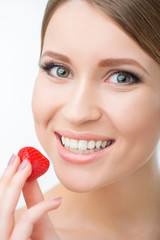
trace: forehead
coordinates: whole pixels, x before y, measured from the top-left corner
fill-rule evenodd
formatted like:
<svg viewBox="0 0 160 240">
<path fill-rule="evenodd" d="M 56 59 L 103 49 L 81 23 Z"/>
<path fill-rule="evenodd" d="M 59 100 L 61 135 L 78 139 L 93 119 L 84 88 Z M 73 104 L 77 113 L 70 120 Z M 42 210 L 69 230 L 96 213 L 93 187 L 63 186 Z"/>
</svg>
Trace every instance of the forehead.
<svg viewBox="0 0 160 240">
<path fill-rule="evenodd" d="M 56 10 L 51 19 L 48 26 L 46 33 L 45 40 L 49 43 L 57 44 L 57 40 L 60 44 L 60 39 L 63 44 L 71 44 L 72 48 L 80 43 L 84 46 L 85 45 L 89 44 L 90 48 L 96 49 L 97 44 L 105 44 L 115 42 L 125 45 L 126 38 L 128 38 L 116 23 L 108 17 L 103 12 L 96 8 L 95 8 L 84 1 L 77 0 L 71 1 L 65 3 Z"/>
<path fill-rule="evenodd" d="M 82 58 L 88 62 L 91 57 L 96 59 L 110 57 L 120 57 L 133 58 L 140 61 L 144 63 L 144 65 L 148 70 L 152 69 L 151 64 L 152 60 L 139 46 L 132 38 L 128 36 L 126 32 L 115 22 L 104 13 L 100 10 L 90 5 L 85 1 L 77 0 L 73 1 L 73 0 L 65 3 L 56 10 L 51 19 L 48 26 L 45 37 L 44 42 L 44 46 L 43 50 L 47 50 L 51 49 L 57 52 L 63 53 L 68 56 L 74 57 L 78 56 L 80 60 Z"/>
</svg>

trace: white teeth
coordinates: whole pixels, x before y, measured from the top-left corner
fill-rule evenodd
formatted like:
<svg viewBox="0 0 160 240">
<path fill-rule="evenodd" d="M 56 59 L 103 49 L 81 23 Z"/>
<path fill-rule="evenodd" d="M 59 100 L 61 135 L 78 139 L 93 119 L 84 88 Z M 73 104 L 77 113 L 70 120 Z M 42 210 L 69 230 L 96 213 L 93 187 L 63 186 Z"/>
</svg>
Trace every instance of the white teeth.
<svg viewBox="0 0 160 240">
<path fill-rule="evenodd" d="M 70 139 L 66 137 L 62 136 L 61 139 L 62 144 L 68 149 L 71 151 L 73 151 L 79 153 L 87 153 L 96 151 L 100 151 L 99 150 L 104 148 L 108 146 L 113 142 L 111 141 L 105 141 L 97 140 L 99 141 L 89 140 L 91 141 L 84 140 L 80 140 Z"/>
<path fill-rule="evenodd" d="M 96 144 L 95 141 L 92 140 L 88 142 L 88 149 L 94 149 Z"/>
<path fill-rule="evenodd" d="M 79 142 L 78 147 L 79 150 L 83 150 L 83 151 L 87 150 L 87 141 L 85 140 L 81 140 L 76 142 Z"/>
<path fill-rule="evenodd" d="M 70 148 L 75 149 L 79 148 L 78 147 L 78 141 L 73 139 L 71 139 L 70 142 Z"/>
<path fill-rule="evenodd" d="M 107 145 L 107 141 L 103 141 L 102 144 L 102 148 L 105 148 Z"/>
<path fill-rule="evenodd" d="M 68 149 L 72 152 L 79 153 L 90 153 L 95 151 L 93 150 L 86 150 L 82 151 L 84 150 L 72 149 Z"/>
<path fill-rule="evenodd" d="M 64 146 L 65 144 L 65 137 L 63 136 L 62 135 L 61 140 L 63 144 Z"/>
<path fill-rule="evenodd" d="M 96 148 L 100 148 L 100 147 L 102 143 L 102 141 L 100 140 L 98 141 L 96 141 Z"/>
<path fill-rule="evenodd" d="M 70 139 L 68 138 L 64 138 L 65 140 L 65 147 L 70 147 Z"/>
</svg>

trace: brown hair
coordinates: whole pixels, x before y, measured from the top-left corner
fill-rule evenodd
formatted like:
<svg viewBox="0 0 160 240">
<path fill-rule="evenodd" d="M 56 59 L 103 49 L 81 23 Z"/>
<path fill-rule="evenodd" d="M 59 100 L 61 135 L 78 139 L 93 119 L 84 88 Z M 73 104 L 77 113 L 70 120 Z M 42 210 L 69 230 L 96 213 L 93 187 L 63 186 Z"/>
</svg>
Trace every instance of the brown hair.
<svg viewBox="0 0 160 240">
<path fill-rule="evenodd" d="M 144 50 L 156 61 L 160 64 L 160 0 L 82 0 L 87 2 L 91 5 L 95 7 L 100 9 L 117 22 L 139 45 Z M 42 24 L 41 37 L 41 54 L 43 47 L 44 39 L 47 27 L 51 18 L 53 14 L 59 6 L 66 2 L 71 0 L 49 0 L 46 7 Z"/>
</svg>

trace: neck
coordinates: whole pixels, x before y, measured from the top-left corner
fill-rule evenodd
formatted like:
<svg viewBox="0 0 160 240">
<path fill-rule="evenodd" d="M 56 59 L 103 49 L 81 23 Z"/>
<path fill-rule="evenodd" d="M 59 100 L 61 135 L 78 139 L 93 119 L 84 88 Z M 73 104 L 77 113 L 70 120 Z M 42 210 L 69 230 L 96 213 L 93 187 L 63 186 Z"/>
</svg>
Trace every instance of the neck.
<svg viewBox="0 0 160 240">
<path fill-rule="evenodd" d="M 121 228 L 120 229 L 124 228 L 128 229 L 130 225 L 135 229 L 135 225 L 137 225 L 137 231 L 138 233 L 138 228 L 142 229 L 142 225 L 146 227 L 151 225 L 155 226 L 155 223 L 159 221 L 160 215 L 160 210 L 159 212 L 160 204 L 160 175 L 158 167 L 158 161 L 155 153 L 149 161 L 143 166 L 134 173 L 124 179 L 120 181 L 107 186 L 95 191 L 87 193 L 73 193 L 67 190 L 68 199 L 69 199 L 68 203 L 71 207 L 68 206 L 69 211 L 73 211 L 75 214 L 81 218 L 84 214 L 84 219 L 88 218 L 92 222 L 103 225 L 105 229 L 107 227 L 111 228 Z"/>
</svg>

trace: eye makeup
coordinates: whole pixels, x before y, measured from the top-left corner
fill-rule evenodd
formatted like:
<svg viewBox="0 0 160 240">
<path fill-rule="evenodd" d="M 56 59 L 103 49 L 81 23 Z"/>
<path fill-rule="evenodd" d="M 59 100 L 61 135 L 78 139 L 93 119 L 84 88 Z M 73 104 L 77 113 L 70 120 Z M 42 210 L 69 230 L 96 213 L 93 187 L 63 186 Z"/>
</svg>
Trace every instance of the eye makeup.
<svg viewBox="0 0 160 240">
<path fill-rule="evenodd" d="M 143 82 L 142 78 L 143 80 L 143 77 L 139 75 L 139 74 L 132 70 L 126 71 L 127 70 L 115 69 L 117 70 L 113 70 L 107 75 L 107 79 L 110 78 L 110 79 L 115 75 L 119 75 L 121 80 L 124 80 L 125 78 L 128 79 L 128 77 L 131 79 L 133 80 L 129 83 L 126 83 L 122 81 L 123 82 L 117 84 L 125 85 L 134 84 L 141 83 Z"/>
<path fill-rule="evenodd" d="M 115 83 L 115 84 L 124 85 L 128 85 L 142 83 L 143 81 L 143 76 L 135 71 L 136 70 L 122 70 L 122 66 L 121 68 L 112 70 L 110 70 L 108 74 L 105 75 L 105 79 L 107 79 L 107 80 L 111 78 L 115 75 L 121 75 L 121 79 L 123 77 L 124 80 L 124 77 L 128 79 L 132 79 L 132 81 L 125 83 L 124 81 Z M 49 75 L 52 77 L 61 78 L 69 78 L 65 76 L 56 76 L 51 73 L 51 70 L 55 68 L 61 68 L 65 71 L 68 71 L 68 73 L 71 73 L 70 67 L 69 69 L 65 64 L 62 64 L 56 63 L 52 60 L 48 61 L 43 62 L 45 63 L 39 63 L 39 67 L 43 70 Z"/>
<path fill-rule="evenodd" d="M 66 64 L 62 64 L 56 63 L 52 61 L 49 61 L 45 62 L 43 64 L 41 63 L 39 63 L 39 67 L 43 70 L 49 75 L 52 77 L 61 78 L 67 78 L 67 77 L 63 75 L 62 77 L 60 76 L 54 76 L 51 72 L 52 69 L 57 68 L 57 70 L 58 68 L 57 73 L 60 72 L 62 72 L 62 69 L 67 72 L 69 73 L 72 71 L 66 66 L 64 65 Z M 58 70 L 61 68 L 61 71 Z"/>
</svg>

